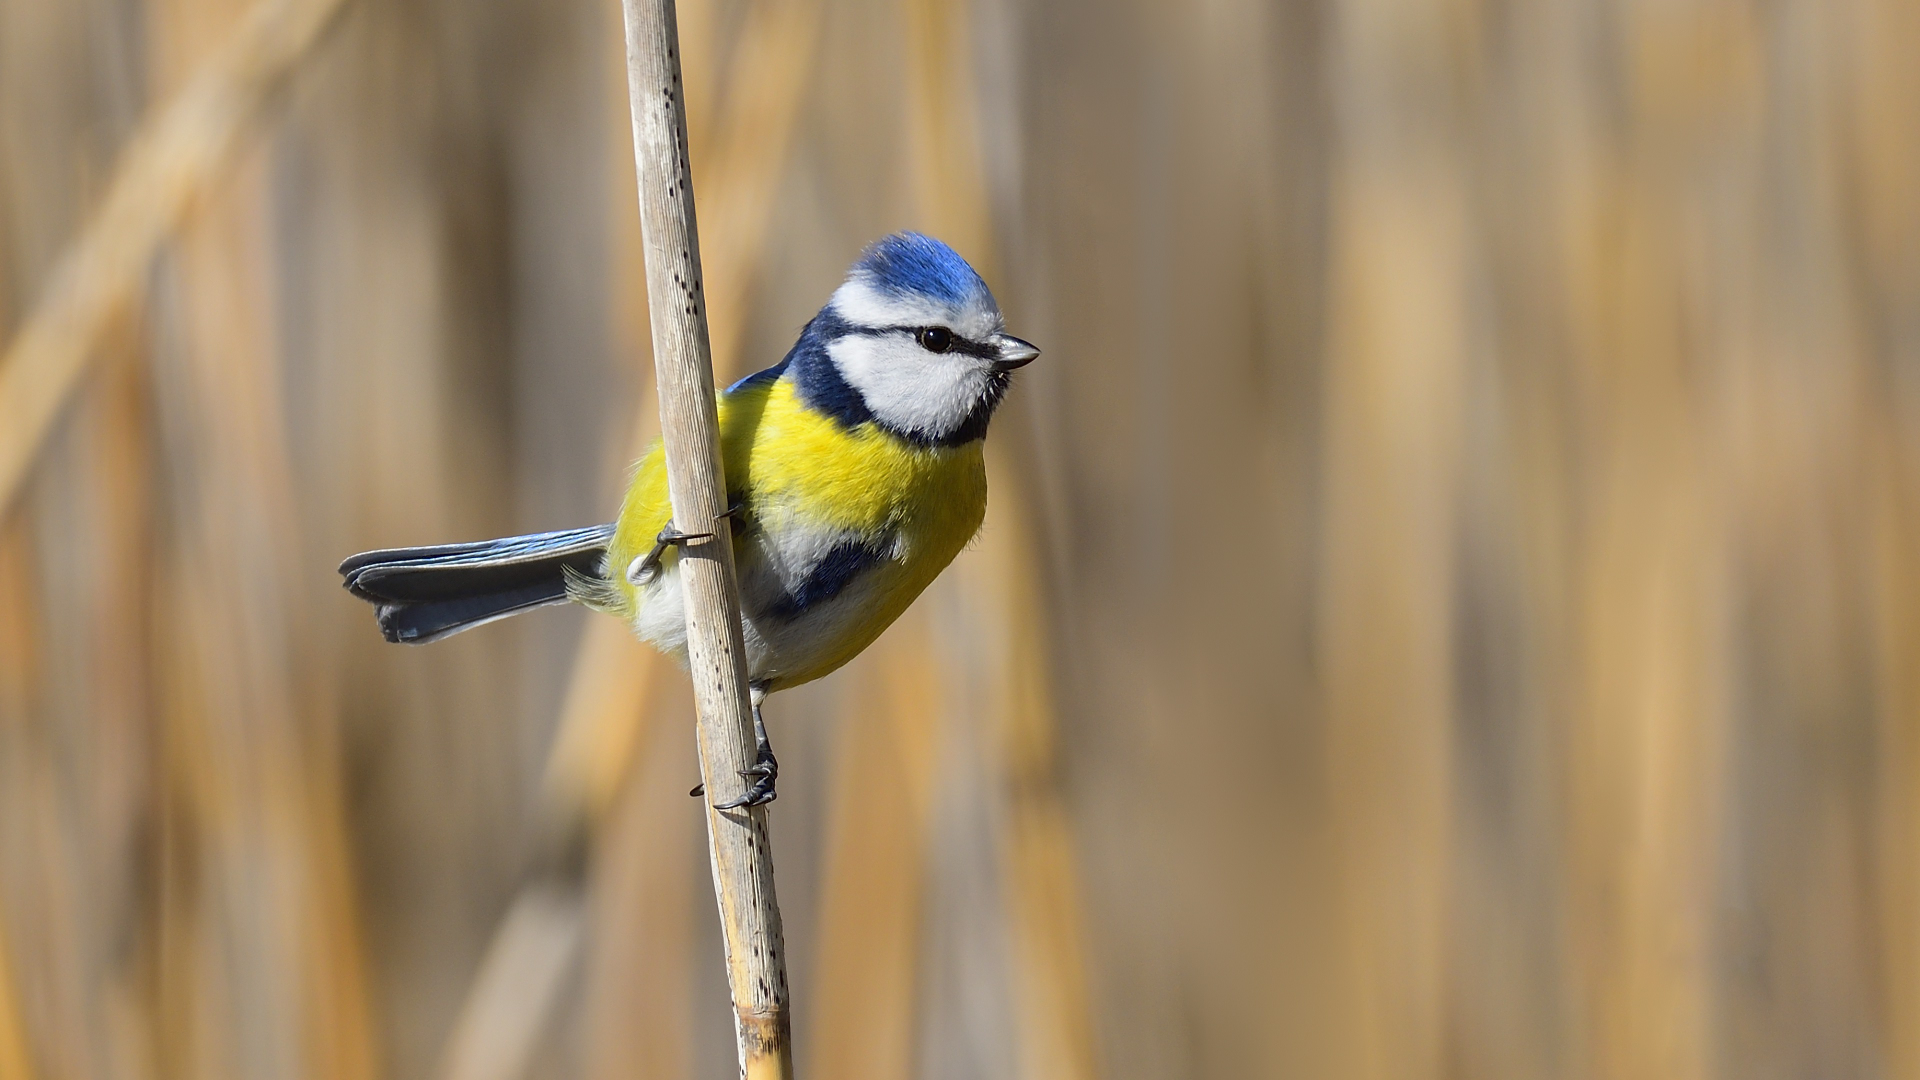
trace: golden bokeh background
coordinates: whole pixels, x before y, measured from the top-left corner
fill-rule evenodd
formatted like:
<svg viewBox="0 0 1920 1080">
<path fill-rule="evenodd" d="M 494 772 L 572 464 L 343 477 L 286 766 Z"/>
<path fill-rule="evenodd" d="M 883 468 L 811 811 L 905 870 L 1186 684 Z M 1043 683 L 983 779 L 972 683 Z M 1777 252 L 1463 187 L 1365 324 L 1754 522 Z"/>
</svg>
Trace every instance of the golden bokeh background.
<svg viewBox="0 0 1920 1080">
<path fill-rule="evenodd" d="M 802 1076 L 821 1078 L 1531 1080 L 1920 1079 L 1920 6 L 1888 0 L 684 0 L 682 42 L 717 367 L 732 376 L 774 363 L 865 242 L 903 226 L 936 232 L 975 261 L 1042 360 L 1024 372 L 991 438 L 992 507 L 982 539 L 865 657 L 768 707 L 784 770 L 773 818 Z M 495 1080 L 722 1077 L 735 1068 L 684 684 L 611 621 L 553 609 L 418 650 L 387 646 L 332 569 L 349 552 L 602 522 L 655 419 L 617 4 L 609 0 L 0 0 L 0 922 L 0 1078 L 7 1080 Z"/>
</svg>

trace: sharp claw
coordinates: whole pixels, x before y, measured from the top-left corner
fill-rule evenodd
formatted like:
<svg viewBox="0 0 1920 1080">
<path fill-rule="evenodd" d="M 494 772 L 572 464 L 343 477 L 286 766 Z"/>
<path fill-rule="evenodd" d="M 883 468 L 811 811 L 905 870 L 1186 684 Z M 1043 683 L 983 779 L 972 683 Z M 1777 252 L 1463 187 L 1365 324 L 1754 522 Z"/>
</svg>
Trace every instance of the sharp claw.
<svg viewBox="0 0 1920 1080">
<path fill-rule="evenodd" d="M 728 810 L 765 805 L 777 799 L 777 791 L 769 787 L 763 791 L 757 783 L 740 797 L 729 802 L 714 804 L 716 810 Z"/>
<path fill-rule="evenodd" d="M 705 788 L 704 784 L 696 784 L 689 792 L 689 796 L 696 798 L 703 796 L 705 792 Z"/>
<path fill-rule="evenodd" d="M 740 777 L 751 781 L 747 790 L 741 797 L 726 803 L 716 804 L 716 809 L 725 810 L 764 805 L 777 799 L 776 785 L 779 765 L 769 757 L 746 769 L 739 770 Z"/>
<path fill-rule="evenodd" d="M 651 583 L 661 570 L 660 558 L 669 546 L 714 538 L 714 533 L 685 533 L 678 530 L 671 521 L 657 534 L 655 543 L 648 553 L 635 559 L 629 566 L 626 572 L 627 581 L 636 586 L 643 586 Z"/>
</svg>

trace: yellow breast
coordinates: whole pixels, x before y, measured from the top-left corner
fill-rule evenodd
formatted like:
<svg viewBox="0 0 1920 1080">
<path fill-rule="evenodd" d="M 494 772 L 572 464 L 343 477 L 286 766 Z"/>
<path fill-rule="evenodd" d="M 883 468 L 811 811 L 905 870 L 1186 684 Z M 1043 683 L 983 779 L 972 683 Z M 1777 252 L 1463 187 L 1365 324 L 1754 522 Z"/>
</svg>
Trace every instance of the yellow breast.
<svg viewBox="0 0 1920 1080">
<path fill-rule="evenodd" d="M 984 516 L 987 493 L 981 442 L 954 447 L 924 447 L 909 443 L 869 423 L 849 428 L 806 407 L 787 379 L 747 385 L 722 396 L 720 403 L 721 440 L 730 500 L 745 502 L 752 527 L 735 531 L 735 555 L 743 567 L 766 554 L 754 546 L 797 530 L 820 530 L 890 538 L 896 556 L 860 591 L 860 608 L 821 623 L 835 640 L 820 643 L 803 667 L 780 680 L 785 686 L 808 680 L 844 663 L 890 624 L 973 537 Z M 636 469 L 609 553 L 608 568 L 630 618 L 642 599 L 620 570 L 650 547 L 671 516 L 662 452 L 657 443 Z"/>
</svg>

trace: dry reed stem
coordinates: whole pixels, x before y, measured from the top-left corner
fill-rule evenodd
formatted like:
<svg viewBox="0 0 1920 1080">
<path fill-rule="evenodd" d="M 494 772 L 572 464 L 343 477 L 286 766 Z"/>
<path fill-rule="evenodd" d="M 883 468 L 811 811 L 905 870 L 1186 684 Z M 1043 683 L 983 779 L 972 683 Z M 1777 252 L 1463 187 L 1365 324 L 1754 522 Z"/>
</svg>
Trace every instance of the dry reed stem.
<svg viewBox="0 0 1920 1080">
<path fill-rule="evenodd" d="M 760 0 L 747 12 L 724 96 L 725 112 L 711 117 L 689 115 L 691 149 L 702 176 L 698 199 L 707 220 L 702 255 L 709 272 L 708 305 L 716 380 L 726 384 L 739 374 L 738 345 L 746 325 L 749 293 L 769 239 L 772 213 L 816 54 L 815 43 L 824 5 L 820 0 Z M 609 805 L 632 763 L 632 748 L 642 743 L 648 689 L 662 665 L 659 656 L 616 620 L 596 620 L 585 633 L 569 689 L 548 774 L 548 791 L 563 808 L 581 807 L 591 820 Z M 638 460 L 657 432 L 657 403 L 649 387 L 639 404 L 625 461 Z"/>
<path fill-rule="evenodd" d="M 43 589 L 39 632 L 53 642 L 84 640 L 88 645 L 82 697 L 50 698 L 32 721 L 49 756 L 38 768 L 47 779 L 46 802 L 27 816 L 46 836 L 46 863 L 33 875 L 46 899 L 63 910 L 31 922 L 42 963 L 72 963 L 82 973 L 41 1032 L 67 1045 L 61 1056 L 82 1075 L 95 1075 L 143 1049 L 152 1035 L 145 1009 L 136 1023 L 115 1023 L 115 999 L 139 1001 L 144 984 L 134 962 L 115 959 L 117 946 L 153 907 L 136 865 L 98 860 L 98 851 L 123 850 L 145 825 L 155 784 L 155 740 L 150 719 L 150 583 L 156 564 L 152 517 L 151 395 L 147 384 L 145 328 L 118 319 L 102 347 L 107 359 L 79 400 L 60 444 L 63 452 L 38 479 L 24 523 L 85 519 L 91 528 L 89 574 Z M 42 572 L 75 549 L 41 546 Z M 64 664 L 58 646 L 48 652 L 56 673 Z M 42 1058 L 42 1068 L 51 1071 L 55 1059 Z"/>
<path fill-rule="evenodd" d="M 1085 932 L 1072 830 L 1058 787 L 1057 726 L 1047 629 L 1038 599 L 1042 594 L 1033 566 L 1041 548 L 1026 508 L 1030 498 L 1021 469 L 1006 459 L 1005 442 L 988 441 L 988 461 L 994 493 L 975 556 L 977 571 L 989 584 L 993 681 L 993 789 L 1008 800 L 1000 845 L 1005 867 L 1019 1009 L 1014 1010 L 1021 1074 L 1035 1080 L 1090 1080 L 1098 1073 L 1084 942 Z M 906 0 L 904 25 L 908 62 L 908 171 L 915 203 L 934 229 L 968 256 L 990 281 L 999 279 L 974 74 L 972 4 L 940 0 Z"/>
<path fill-rule="evenodd" d="M 1439 41 L 1424 32 L 1444 21 L 1443 3 L 1416 3 L 1402 16 L 1373 1 L 1358 5 L 1335 40 L 1336 104 L 1348 121 L 1334 167 L 1325 399 L 1326 444 L 1322 641 L 1342 952 L 1345 976 L 1338 997 L 1346 1074 L 1360 1080 L 1424 1080 L 1444 1073 L 1445 917 L 1450 863 L 1453 515 L 1467 358 L 1466 293 L 1467 175 L 1450 113 L 1434 103 L 1445 96 Z M 1398 24 L 1403 17 L 1423 30 L 1412 38 Z"/>
<path fill-rule="evenodd" d="M 1071 820 L 1059 787 L 1060 769 L 1052 660 L 1040 598 L 1044 594 L 1034 568 L 1037 547 L 1021 489 L 1008 493 L 1003 479 L 1002 494 L 979 549 L 981 572 L 993 585 L 992 595 L 1004 633 L 999 661 L 1004 667 L 996 695 L 999 720 L 994 731 L 997 789 L 1006 801 L 1004 855 L 1014 936 L 1023 1076 L 1091 1080 L 1099 1074 L 1080 876 Z M 1014 469 L 1002 463 L 999 476 L 1010 476 Z"/>
<path fill-rule="evenodd" d="M 294 1074 L 361 1080 L 375 1075 L 377 1058 L 329 694 L 304 666 L 303 548 L 277 351 L 274 265 L 261 237 L 271 235 L 267 156 L 252 152 L 217 180 L 213 165 L 234 146 L 244 124 L 235 118 L 222 154 L 207 157 L 203 208 L 181 223 L 170 266 L 179 318 L 159 322 L 155 369 L 164 462 L 172 478 L 173 562 L 165 576 L 177 618 L 161 648 L 174 659 L 163 701 L 168 777 L 176 799 L 168 839 L 183 844 L 166 872 L 184 887 L 165 899 L 182 907 L 192 949 L 163 957 L 157 993 L 189 1010 L 171 1066 L 200 1076 Z M 154 72 L 181 80 L 189 98 L 240 49 L 274 48 L 274 60 L 247 62 L 257 73 L 239 83 L 255 92 L 253 113 L 308 49 L 330 12 L 279 13 L 304 20 L 299 42 L 261 40 L 259 8 L 236 13 L 237 0 L 157 0 Z"/>
<path fill-rule="evenodd" d="M 1568 953 L 1580 1055 L 1596 1080 L 1657 1076 L 1688 1080 L 1721 1073 L 1719 1026 L 1724 1008 L 1716 978 L 1723 811 L 1734 770 L 1726 755 L 1733 656 L 1730 591 L 1740 558 L 1731 547 L 1733 492 L 1727 409 L 1708 407 L 1697 387 L 1754 357 L 1752 344 L 1741 337 L 1753 313 L 1740 311 L 1750 279 L 1708 286 L 1696 276 L 1702 251 L 1694 227 L 1727 201 L 1722 175 L 1708 165 L 1676 169 L 1641 149 L 1673 136 L 1688 119 L 1749 91 L 1695 75 L 1752 68 L 1759 46 L 1738 10 L 1725 7 L 1671 19 L 1640 12 L 1632 22 L 1630 63 L 1663 92 L 1636 101 L 1624 141 L 1603 148 L 1578 210 L 1583 228 L 1572 261 L 1591 297 L 1574 311 L 1589 422 L 1597 441 L 1582 519 L 1595 523 L 1573 572 L 1575 683 L 1584 690 L 1566 725 Z M 1717 257 L 1759 262 L 1725 249 Z"/>
<path fill-rule="evenodd" d="M 152 767 L 142 674 L 145 632 L 144 584 L 151 576 L 151 532 L 144 521 L 146 404 L 139 387 L 137 332 L 118 321 L 109 347 L 116 362 L 91 387 L 60 442 L 64 452 L 35 487 L 31 512 L 14 516 L 22 534 L 40 537 L 32 560 L 40 577 L 0 583 L 4 614 L 18 629 L 0 633 L 0 651 L 12 650 L 35 674 L 0 667 L 0 755 L 10 766 L 0 785 L 7 798 L 0 816 L 11 823 L 5 911 L 14 943 L 10 967 L 27 1006 L 33 1058 L 44 1075 L 95 1076 L 141 1046 L 147 1036 L 140 1021 L 115 1026 L 108 992 L 136 999 L 141 983 L 115 951 L 146 904 L 134 867 L 98 858 L 102 850 L 120 850 L 141 826 Z M 88 521 L 91 535 L 47 543 L 49 524 Z M 95 572 L 46 579 L 46 568 L 68 558 L 84 560 Z M 24 692 L 18 714 L 7 703 L 7 683 Z M 90 647 L 83 660 L 68 652 L 79 641 Z M 25 634 L 44 644 L 23 650 Z"/>
<path fill-rule="evenodd" d="M 440 1076 L 447 1080 L 515 1080 L 524 1075 L 580 951 L 584 933 L 584 897 L 576 884 L 545 881 L 517 895 L 474 977 L 469 996 L 449 1038 Z"/>
<path fill-rule="evenodd" d="M 943 677 L 950 663 L 938 653 L 925 596 L 859 658 L 855 698 L 837 736 L 824 882 L 818 923 L 820 967 L 813 989 L 814 1026 L 812 1072 L 851 1080 L 881 1080 L 913 1073 L 923 1005 L 924 912 L 946 700 L 962 679 Z M 904 7 L 902 52 L 909 59 L 905 149 L 911 204 L 923 221 L 919 224 L 966 254 L 991 281 L 994 275 L 971 114 L 971 81 L 964 77 L 972 53 L 963 10 L 915 1 Z M 964 559 L 932 591 L 959 587 Z M 993 507 L 1007 497 L 996 482 Z"/>
<path fill-rule="evenodd" d="M 697 856 L 704 843 L 700 819 L 689 813 L 683 729 L 653 722 L 644 729 L 649 744 L 638 749 L 637 767 L 593 833 L 592 913 L 594 945 L 585 983 L 586 1076 L 594 1080 L 680 1080 L 693 1074 L 695 1013 L 708 999 L 689 992 L 699 935 L 692 933 L 701 892 Z M 688 694 L 678 686 L 665 686 L 653 711 L 664 714 L 677 705 L 683 717 L 692 706 Z"/>
<path fill-rule="evenodd" d="M 662 431 L 674 521 L 681 530 L 709 538 L 682 543 L 678 571 L 686 602 L 688 659 L 699 722 L 699 741 L 714 880 L 724 938 L 741 1071 L 746 1080 L 779 1080 L 793 1074 L 784 949 L 764 807 L 722 812 L 712 807 L 746 790 L 743 772 L 755 759 L 740 602 L 733 564 L 717 413 L 680 75 L 674 0 L 625 0 L 630 95 Z"/>
<path fill-rule="evenodd" d="M 41 808 L 54 806 L 60 794 L 39 721 L 52 698 L 43 598 L 34 578 L 35 553 L 30 521 L 19 518 L 0 522 L 0 740 L 0 796 L 6 796 L 5 821 L 32 826 L 9 845 L 0 928 L 6 936 L 5 988 L 0 990 L 18 1048 L 7 1055 L 46 1075 L 92 1075 L 98 1050 L 89 1039 L 84 994 L 69 966 L 77 957 L 76 899 L 71 865 L 63 865 L 60 831 L 70 823 Z"/>
<path fill-rule="evenodd" d="M 914 1075 L 921 984 L 919 960 L 924 950 L 923 917 L 931 819 L 937 784 L 944 700 L 951 689 L 944 677 L 925 600 L 913 606 L 858 660 L 859 677 L 837 734 L 816 951 L 818 971 L 810 990 L 815 1032 L 808 1066 L 811 1074 L 843 1080 L 886 1080 Z"/>
<path fill-rule="evenodd" d="M 1701 417 L 1685 406 L 1691 359 L 1681 347 L 1685 326 L 1715 324 L 1681 276 L 1683 231 L 1670 201 L 1653 197 L 1652 185 L 1615 175 L 1618 215 L 1608 225 L 1618 277 L 1597 338 L 1608 346 L 1594 390 L 1606 405 L 1605 452 L 1592 496 L 1597 529 L 1578 573 L 1578 661 L 1586 691 L 1569 738 L 1571 926 L 1579 936 L 1570 956 L 1579 981 L 1585 1055 L 1597 1080 L 1657 1075 L 1682 1080 L 1714 1075 L 1711 920 L 1717 806 L 1723 765 L 1719 749 L 1725 669 L 1722 589 L 1728 572 L 1716 533 L 1725 510 Z"/>
<path fill-rule="evenodd" d="M 1413 184 L 1355 183 L 1346 193 L 1337 228 L 1342 255 L 1335 277 L 1334 366 L 1328 382 L 1329 504 L 1323 548 L 1329 552 L 1323 634 L 1327 644 L 1327 709 L 1332 721 L 1329 769 L 1333 778 L 1349 983 L 1345 999 L 1352 1075 L 1369 1078 L 1438 1076 L 1442 1066 L 1441 992 L 1448 841 L 1449 562 L 1450 506 L 1433 494 L 1453 484 L 1455 422 L 1463 359 L 1456 298 L 1442 294 L 1461 276 L 1457 192 L 1427 182 L 1433 172 L 1405 169 Z M 1375 392 L 1384 385 L 1405 388 L 1389 395 Z"/>
<path fill-rule="evenodd" d="M 841 750 L 822 913 L 815 1069 L 830 1075 L 877 1078 L 909 1074 L 921 1023 L 916 1010 L 923 948 L 921 915 L 943 713 L 943 670 L 924 603 L 912 608 L 861 661 L 873 705 L 858 707 L 838 741 Z M 1007 917 L 1014 935 L 1019 1074 L 1036 1077 L 1091 1077 L 1095 1069 L 1074 854 L 1056 781 L 1049 660 L 1031 572 L 1032 534 L 1024 515 L 1025 492 L 999 443 L 989 444 L 995 495 L 978 551 L 955 567 L 950 587 L 986 599 L 994 653 L 987 671 L 995 777 L 986 790 L 1009 797 L 999 844 L 1007 865 Z M 933 231 L 962 248 L 991 279 L 997 277 L 978 161 L 969 168 L 968 142 L 947 135 L 977 129 L 969 80 L 955 76 L 969 50 L 965 7 L 913 5 L 907 23 L 914 64 L 908 141 L 914 199 Z"/>
<path fill-rule="evenodd" d="M 145 1041 L 144 1016 L 112 1027 L 112 998 L 137 1000 L 139 984 L 116 950 L 143 905 L 132 866 L 101 859 L 99 852 L 119 849 L 143 822 L 149 759 L 140 677 L 151 533 L 145 526 L 144 402 L 138 390 L 141 334 L 127 319 L 115 319 L 103 349 L 118 361 L 82 404 L 59 445 L 63 452 L 32 488 L 32 511 L 12 516 L 25 543 L 16 547 L 36 568 L 0 585 L 0 619 L 15 629 L 0 632 L 0 653 L 11 649 L 35 669 L 29 678 L 0 664 L 0 746 L 9 774 L 0 780 L 9 837 L 0 879 L 7 882 L 1 962 L 0 1077 L 34 1069 L 48 1075 L 97 1076 Z M 0 326 L 12 331 L 15 281 L 9 271 L 39 262 L 32 253 L 74 229 L 88 183 L 72 183 L 111 152 L 83 133 L 58 126 L 56 105 L 33 117 L 8 117 L 6 175 L 0 182 L 0 217 L 0 300 Z M 14 88 L 31 87 L 37 101 L 52 102 L 88 77 L 59 31 L 85 24 L 85 11 L 49 6 L 0 14 L 0 69 Z M 67 185 L 34 182 L 33 170 L 55 160 L 77 166 Z M 52 573 L 65 559 L 93 568 L 86 574 Z M 15 635 L 29 635 L 42 646 L 24 650 Z M 87 522 L 87 535 L 67 535 L 74 522 Z"/>
<path fill-rule="evenodd" d="M 703 175 L 702 202 L 714 223 L 703 244 L 708 266 L 721 269 L 709 291 L 716 344 L 716 370 L 722 382 L 730 380 L 747 312 L 747 292 L 767 242 L 774 198 L 785 167 L 812 60 L 822 6 L 819 0 L 761 0 L 746 13 L 720 116 L 703 97 L 689 93 L 689 108 L 708 106 L 709 112 L 689 115 L 694 155 Z M 579 831 L 606 821 L 630 777 L 644 769 L 643 749 L 651 737 L 652 697 L 658 675 L 667 669 L 661 657 L 617 620 L 595 619 L 583 634 L 545 774 L 547 843 L 564 846 L 577 842 Z M 455 1042 L 498 1028 L 492 1020 L 512 1006 L 548 1017 L 562 985 L 558 980 L 501 980 L 473 984 L 455 1027 Z M 519 957 L 521 966 L 534 965 L 537 942 L 513 940 L 535 927 L 531 921 L 508 918 L 497 931 L 488 954 Z M 656 436 L 658 409 L 650 382 L 642 393 L 624 461 L 636 460 Z M 645 298 L 638 235 L 621 243 L 636 250 L 631 261 L 617 250 L 616 297 Z M 515 1025 L 502 1028 L 525 1042 L 489 1041 L 488 1060 L 525 1061 L 541 1031 L 537 1026 Z M 449 1049 L 447 1077 L 461 1076 L 483 1056 Z M 557 886 L 544 874 L 525 885 L 515 909 L 531 895 Z M 543 934 L 548 948 L 574 949 L 583 925 L 574 936 Z M 631 342 L 644 335 L 644 329 L 620 327 L 618 337 Z M 715 66 L 688 46 L 689 65 Z M 616 218 L 638 233 L 637 220 L 621 212 Z M 720 149 L 703 155 L 698 148 L 715 141 Z"/>
<path fill-rule="evenodd" d="M 253 242 L 268 215 L 264 158 L 254 157 L 222 188 L 218 210 L 200 214 L 178 239 L 179 335 L 159 346 L 161 432 L 172 474 L 195 478 L 175 490 L 175 561 L 166 577 L 176 621 L 163 647 L 172 657 L 163 705 L 169 779 L 179 806 L 169 831 L 192 852 L 168 864 L 184 888 L 168 899 L 187 902 L 188 951 L 175 953 L 160 972 L 162 997 L 192 1003 L 176 1065 L 195 1075 L 256 1075 L 286 1068 L 347 1080 L 374 1075 L 376 1058 L 329 701 L 300 668 L 300 539 L 279 384 L 271 364 L 274 314 L 264 249 Z"/>
<path fill-rule="evenodd" d="M 129 140 L 103 201 L 76 242 L 60 259 L 41 297 L 0 361 L 0 513 L 6 512 L 34 458 L 78 382 L 114 315 L 134 300 L 160 246 L 227 161 L 249 127 L 343 7 L 344 0 L 264 0 L 247 14 L 233 35 L 170 103 L 147 119 Z"/>
</svg>

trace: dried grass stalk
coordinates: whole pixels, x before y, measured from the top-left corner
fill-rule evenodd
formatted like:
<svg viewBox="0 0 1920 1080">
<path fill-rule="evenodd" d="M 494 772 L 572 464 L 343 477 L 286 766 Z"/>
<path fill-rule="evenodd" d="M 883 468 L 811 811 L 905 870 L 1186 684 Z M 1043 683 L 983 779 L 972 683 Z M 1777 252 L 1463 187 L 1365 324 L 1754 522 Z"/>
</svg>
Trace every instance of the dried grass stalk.
<svg viewBox="0 0 1920 1080">
<path fill-rule="evenodd" d="M 730 379 L 747 311 L 749 287 L 766 245 L 774 197 L 784 170 L 812 61 L 822 2 L 761 0 L 744 17 L 721 116 L 689 116 L 694 148 L 716 143 L 703 162 L 705 202 L 715 223 L 704 244 L 707 265 L 721 267 L 720 284 L 709 290 L 715 345 L 715 368 L 722 380 Z M 606 823 L 632 777 L 644 771 L 644 749 L 652 743 L 653 690 L 664 668 L 660 657 L 616 620 L 594 620 L 582 638 L 546 772 L 545 841 L 557 856 Z M 499 1022 L 511 1010 L 547 1019 L 566 981 L 554 978 L 478 978 L 469 990 L 446 1055 L 445 1076 L 518 1076 L 542 1031 L 541 1024 Z M 512 957 L 514 969 L 547 971 L 562 963 L 555 954 L 576 949 L 586 927 L 577 919 L 571 933 L 552 932 L 547 922 L 516 917 L 533 898 L 578 885 L 543 873 L 527 883 L 489 946 L 489 957 Z M 639 457 L 656 433 L 657 404 L 650 390 L 641 396 L 625 460 Z M 645 296 L 637 234 L 630 272 L 623 261 L 615 296 Z M 706 102 L 690 93 L 689 110 Z"/>
<path fill-rule="evenodd" d="M 766 250 L 775 196 L 786 168 L 808 77 L 813 69 L 823 0 L 761 0 L 747 12 L 725 96 L 726 112 L 709 120 L 693 114 L 688 122 L 698 136 L 689 142 L 705 178 L 700 199 L 712 224 L 702 244 L 702 260 L 709 271 L 708 308 L 716 380 L 726 383 L 741 373 L 738 346 L 745 330 L 751 284 Z M 597 619 L 583 637 L 548 772 L 548 790 L 563 817 L 583 812 L 591 819 L 600 816 L 612 802 L 623 779 L 633 767 L 633 748 L 645 742 L 642 727 L 648 693 L 660 659 L 618 622 Z M 654 437 L 657 403 L 650 392 L 639 402 L 626 461 L 638 460 Z M 700 151 L 708 141 L 715 145 L 709 154 Z"/>
<path fill-rule="evenodd" d="M 844 1080 L 885 1080 L 912 1075 L 921 995 L 929 840 L 941 769 L 943 699 L 951 692 L 943 673 L 925 600 L 909 609 L 860 659 L 858 691 L 841 721 L 832 790 L 827 858 L 822 876 L 816 974 L 809 990 L 813 1022 L 809 1068 L 814 1074 Z"/>
<path fill-rule="evenodd" d="M 727 801 L 744 788 L 740 773 L 753 762 L 754 750 L 740 605 L 733 563 L 722 466 L 704 291 L 690 174 L 674 0 L 625 0 L 629 82 L 662 431 L 675 522 L 681 530 L 709 538 L 683 545 L 679 572 L 686 599 L 689 661 L 698 717 L 703 779 L 711 801 Z M 787 983 L 765 808 L 719 812 L 707 811 L 711 856 L 723 930 L 742 1075 L 752 1080 L 792 1076 Z"/>
</svg>

